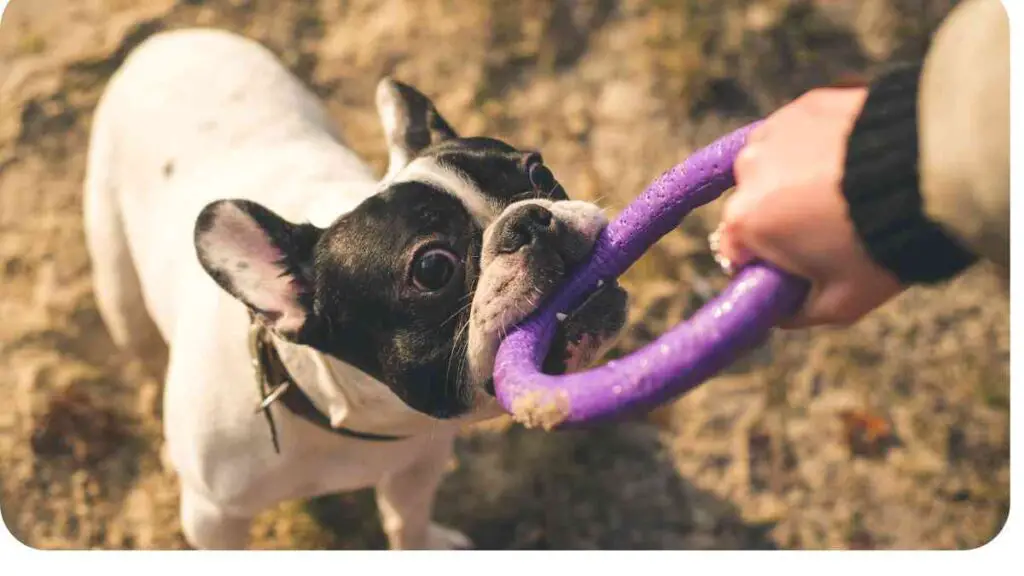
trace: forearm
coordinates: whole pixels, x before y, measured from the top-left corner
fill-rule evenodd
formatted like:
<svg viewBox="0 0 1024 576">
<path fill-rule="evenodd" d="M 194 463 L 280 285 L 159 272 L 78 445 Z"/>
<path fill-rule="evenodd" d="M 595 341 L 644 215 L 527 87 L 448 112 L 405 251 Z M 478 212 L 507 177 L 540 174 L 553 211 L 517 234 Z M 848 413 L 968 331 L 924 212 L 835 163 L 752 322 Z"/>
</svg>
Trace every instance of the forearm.
<svg viewBox="0 0 1024 576">
<path fill-rule="evenodd" d="M 1009 66 L 1008 21 L 999 0 L 967 0 L 951 13 L 936 35 L 923 65 L 895 68 L 875 81 L 848 140 L 842 187 L 856 231 L 871 257 L 907 284 L 940 282 L 956 275 L 981 257 L 1008 267 L 1009 199 Z"/>
<path fill-rule="evenodd" d="M 1009 196 L 1010 170 L 1009 157 L 1010 137 L 1009 106 L 1010 54 L 1008 17 L 1000 0 L 966 0 L 947 20 L 937 33 L 924 63 L 919 99 L 920 135 L 920 178 L 925 213 L 962 239 L 973 251 L 1005 269 L 1009 269 Z"/>
</svg>

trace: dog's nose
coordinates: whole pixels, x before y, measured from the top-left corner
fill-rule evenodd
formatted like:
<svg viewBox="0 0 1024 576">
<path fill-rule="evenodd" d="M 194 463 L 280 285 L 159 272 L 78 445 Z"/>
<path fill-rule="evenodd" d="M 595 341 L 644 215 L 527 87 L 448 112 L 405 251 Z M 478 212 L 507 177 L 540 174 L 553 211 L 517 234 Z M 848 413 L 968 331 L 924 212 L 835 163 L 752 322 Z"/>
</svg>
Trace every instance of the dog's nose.
<svg viewBox="0 0 1024 576">
<path fill-rule="evenodd" d="M 506 216 L 499 232 L 497 248 L 499 253 L 514 253 L 523 247 L 536 243 L 541 244 L 557 238 L 560 225 L 549 210 L 542 206 L 534 204 L 526 204 L 516 209 L 513 213 Z"/>
</svg>

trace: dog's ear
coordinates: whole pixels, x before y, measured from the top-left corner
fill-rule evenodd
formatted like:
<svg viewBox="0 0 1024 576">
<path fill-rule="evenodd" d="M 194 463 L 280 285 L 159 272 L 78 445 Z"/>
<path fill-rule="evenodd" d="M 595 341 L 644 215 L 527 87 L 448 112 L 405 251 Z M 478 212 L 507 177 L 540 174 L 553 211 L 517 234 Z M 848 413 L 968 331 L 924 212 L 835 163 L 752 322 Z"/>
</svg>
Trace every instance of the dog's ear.
<svg viewBox="0 0 1024 576">
<path fill-rule="evenodd" d="M 292 224 L 259 204 L 244 200 L 220 200 L 207 205 L 198 216 L 194 230 L 194 245 L 201 265 L 220 287 L 242 302 L 280 336 L 297 341 L 312 309 L 314 247 L 322 230 L 310 224 Z"/>
<path fill-rule="evenodd" d="M 457 137 L 456 133 L 436 109 L 431 100 L 414 88 L 386 76 L 378 84 L 376 94 L 376 106 L 384 131 L 389 151 L 389 168 L 384 180 L 388 180 L 404 167 L 422 150 L 428 146 L 439 142 Z"/>
</svg>

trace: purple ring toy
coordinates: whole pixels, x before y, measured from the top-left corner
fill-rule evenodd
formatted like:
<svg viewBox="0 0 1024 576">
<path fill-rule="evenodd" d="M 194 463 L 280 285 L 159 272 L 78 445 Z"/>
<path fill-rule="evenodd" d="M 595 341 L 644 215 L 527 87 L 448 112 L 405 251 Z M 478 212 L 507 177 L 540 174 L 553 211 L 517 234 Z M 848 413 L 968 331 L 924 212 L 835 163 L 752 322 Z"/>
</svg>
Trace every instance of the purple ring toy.
<svg viewBox="0 0 1024 576">
<path fill-rule="evenodd" d="M 588 261 L 579 267 L 555 295 L 509 333 L 498 349 L 494 373 L 494 390 L 499 403 L 522 425 L 550 429 L 608 420 L 634 411 L 647 410 L 681 395 L 710 378 L 767 339 L 776 323 L 797 311 L 808 293 L 809 282 L 763 262 L 752 263 L 738 272 L 727 288 L 690 318 L 632 354 L 587 371 L 555 376 L 543 373 L 540 367 L 548 352 L 556 325 L 556 315 L 573 309 L 602 282 L 619 277 L 656 241 L 674 229 L 689 212 L 714 200 L 734 185 L 733 162 L 756 122 L 723 137 L 660 176 L 602 232 Z"/>
</svg>

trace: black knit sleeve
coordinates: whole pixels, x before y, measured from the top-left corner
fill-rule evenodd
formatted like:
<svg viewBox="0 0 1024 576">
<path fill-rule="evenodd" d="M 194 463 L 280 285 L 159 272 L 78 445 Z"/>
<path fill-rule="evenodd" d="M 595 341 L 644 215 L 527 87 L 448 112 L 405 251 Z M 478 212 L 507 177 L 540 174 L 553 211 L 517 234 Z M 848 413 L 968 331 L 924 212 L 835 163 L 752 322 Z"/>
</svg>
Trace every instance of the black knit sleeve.
<svg viewBox="0 0 1024 576">
<path fill-rule="evenodd" d="M 906 285 L 936 283 L 952 278 L 977 260 L 975 256 L 924 214 L 919 186 L 918 163 L 918 86 L 921 68 L 918 64 L 894 68 L 879 77 L 870 87 L 866 102 L 847 141 L 842 189 L 854 227 L 871 258 L 896 276 Z"/>
</svg>

